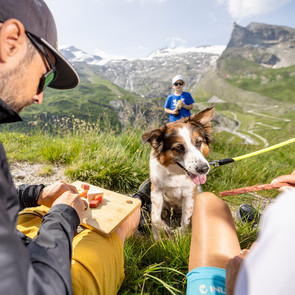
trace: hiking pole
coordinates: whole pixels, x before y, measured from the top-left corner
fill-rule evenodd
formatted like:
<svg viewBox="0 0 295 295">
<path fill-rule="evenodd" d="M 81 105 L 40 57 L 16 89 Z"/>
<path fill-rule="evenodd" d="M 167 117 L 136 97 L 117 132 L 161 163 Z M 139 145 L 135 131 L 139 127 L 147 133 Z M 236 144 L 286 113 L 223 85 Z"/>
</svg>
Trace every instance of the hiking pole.
<svg viewBox="0 0 295 295">
<path fill-rule="evenodd" d="M 258 151 L 243 155 L 238 157 L 232 158 L 226 158 L 219 160 L 215 160 L 211 162 L 208 163 L 211 165 L 213 165 L 213 167 L 217 167 L 234 162 L 251 157 L 267 152 L 281 147 L 292 143 L 295 142 L 295 138 L 293 138 L 270 147 L 259 150 Z"/>
</svg>

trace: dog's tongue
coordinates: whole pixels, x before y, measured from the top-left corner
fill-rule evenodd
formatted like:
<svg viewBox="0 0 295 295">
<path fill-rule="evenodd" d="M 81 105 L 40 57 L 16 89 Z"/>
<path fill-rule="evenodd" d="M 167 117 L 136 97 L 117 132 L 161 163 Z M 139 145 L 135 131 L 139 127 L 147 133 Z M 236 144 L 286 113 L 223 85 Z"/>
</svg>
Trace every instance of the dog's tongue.
<svg viewBox="0 0 295 295">
<path fill-rule="evenodd" d="M 206 175 L 195 175 L 191 173 L 189 173 L 190 178 L 191 178 L 195 185 L 197 185 L 204 184 L 206 181 Z"/>
</svg>

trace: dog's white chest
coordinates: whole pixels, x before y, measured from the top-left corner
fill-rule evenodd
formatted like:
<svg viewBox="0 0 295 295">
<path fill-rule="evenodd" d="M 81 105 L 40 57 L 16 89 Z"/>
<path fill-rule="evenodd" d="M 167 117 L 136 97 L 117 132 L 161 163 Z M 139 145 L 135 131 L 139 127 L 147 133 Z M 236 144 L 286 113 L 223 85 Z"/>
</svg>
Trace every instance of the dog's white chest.
<svg viewBox="0 0 295 295">
<path fill-rule="evenodd" d="M 169 202 L 172 201 L 178 201 L 184 197 L 192 196 L 194 189 L 195 185 L 186 174 L 176 174 L 168 169 L 159 164 L 156 159 L 151 159 L 150 166 L 151 164 L 151 177 L 154 184 L 154 189 L 157 191 L 161 191 L 164 197 L 164 200 Z"/>
</svg>

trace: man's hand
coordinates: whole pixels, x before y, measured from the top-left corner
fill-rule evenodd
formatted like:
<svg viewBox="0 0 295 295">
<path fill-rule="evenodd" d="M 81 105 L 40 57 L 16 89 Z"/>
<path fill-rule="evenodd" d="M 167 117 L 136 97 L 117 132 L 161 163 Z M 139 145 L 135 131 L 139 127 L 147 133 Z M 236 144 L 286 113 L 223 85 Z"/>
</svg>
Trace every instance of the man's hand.
<svg viewBox="0 0 295 295">
<path fill-rule="evenodd" d="M 84 215 L 84 207 L 85 207 L 84 203 L 78 193 L 74 193 L 70 191 L 67 191 L 65 192 L 53 202 L 52 207 L 55 205 L 60 204 L 65 204 L 70 206 L 75 209 L 80 219 L 80 223 L 82 222 Z"/>
<path fill-rule="evenodd" d="M 48 186 L 43 188 L 40 193 L 39 195 L 38 202 L 39 205 L 44 205 L 48 207 L 51 207 L 54 201 L 61 196 L 64 192 L 69 191 L 75 194 L 79 194 L 75 186 L 66 183 L 62 181 L 60 181 Z"/>
<path fill-rule="evenodd" d="M 284 186 L 282 186 L 279 190 L 279 192 L 283 192 L 291 190 L 295 190 L 295 169 L 290 175 L 286 175 L 280 176 L 273 180 L 271 183 L 288 183 L 288 185 Z"/>
<path fill-rule="evenodd" d="M 244 249 L 246 250 L 241 251 L 241 254 L 236 256 L 229 260 L 229 261 L 226 267 L 226 294 L 229 295 L 233 295 L 234 293 L 234 289 L 236 281 L 237 275 L 239 271 L 241 265 L 248 252 L 248 250 Z"/>
</svg>

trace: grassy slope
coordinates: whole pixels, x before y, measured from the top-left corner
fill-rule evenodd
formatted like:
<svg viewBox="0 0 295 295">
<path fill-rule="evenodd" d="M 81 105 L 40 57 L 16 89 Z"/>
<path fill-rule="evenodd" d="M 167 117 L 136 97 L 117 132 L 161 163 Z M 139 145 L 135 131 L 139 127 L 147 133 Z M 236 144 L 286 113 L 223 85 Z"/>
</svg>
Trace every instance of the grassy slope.
<svg viewBox="0 0 295 295">
<path fill-rule="evenodd" d="M 106 131 L 98 125 L 82 124 L 78 122 L 73 131 L 61 128 L 57 130 L 55 135 L 43 134 L 42 130 L 24 134 L 20 133 L 2 132 L 0 138 L 6 148 L 9 161 L 22 160 L 28 159 L 33 162 L 59 163 L 67 165 L 67 173 L 72 180 L 82 180 L 122 193 L 132 194 L 143 180 L 147 178 L 149 173 L 148 162 L 150 147 L 141 143 L 142 129 L 130 129 L 123 132 L 118 132 L 111 130 Z M 172 239 L 166 238 L 159 242 L 154 241 L 149 233 L 143 237 L 132 238 L 126 242 L 124 253 L 126 278 L 119 294 L 167 294 L 171 294 L 167 289 L 173 290 L 174 294 L 184 294 L 190 242 L 190 234 Z M 202 187 L 206 191 L 212 191 L 216 193 L 223 190 L 261 183 L 268 183 L 278 175 L 288 173 L 295 167 L 294 144 L 269 153 L 218 168 L 212 170 L 208 176 L 208 182 Z M 210 160 L 246 154 L 262 147 L 256 146 L 242 145 L 229 140 L 226 133 L 214 134 L 214 141 L 208 159 Z M 256 237 L 256 233 L 249 225 L 243 226 L 236 222 L 241 247 L 248 247 Z M 251 195 L 243 195 L 224 198 L 231 207 L 244 203 L 251 203 Z M 266 197 L 275 197 L 278 193 L 274 190 L 266 192 L 262 191 L 257 194 Z"/>
<path fill-rule="evenodd" d="M 33 105 L 22 113 L 22 116 L 26 122 L 33 121 L 43 121 L 47 118 L 56 118 L 56 114 L 58 114 L 59 118 L 76 116 L 74 117 L 91 122 L 96 122 L 101 117 L 107 116 L 111 119 L 111 124 L 115 125 L 119 123 L 118 119 L 117 112 L 110 108 L 110 101 L 118 99 L 125 101 L 132 102 L 138 101 L 139 97 L 119 87 L 107 80 L 98 77 L 88 68 L 86 77 L 85 73 L 81 75 L 81 81 L 78 87 L 66 91 L 62 91 L 48 88 L 44 94 L 44 100 L 42 106 Z"/>
<path fill-rule="evenodd" d="M 201 82 L 193 90 L 193 94 L 196 99 L 204 104 L 211 96 L 216 95 L 225 102 L 215 104 L 217 112 L 232 120 L 234 119 L 239 121 L 241 125 L 237 131 L 241 132 L 254 138 L 257 143 L 262 143 L 260 136 L 267 140 L 270 145 L 290 138 L 294 136 L 295 120 L 295 66 L 279 69 L 269 69 L 248 60 L 239 56 L 223 54 L 218 62 L 218 70 L 209 72 Z M 232 139 L 231 134 L 227 138 Z M 250 133 L 254 132 L 257 136 Z"/>
<path fill-rule="evenodd" d="M 106 131 L 102 123 L 91 125 L 86 122 L 73 119 L 75 128 L 71 131 L 61 124 L 55 131 L 55 135 L 45 134 L 41 130 L 23 134 L 4 132 L 0 134 L 0 140 L 3 141 L 10 161 L 29 159 L 30 161 L 55 162 L 68 165 L 67 173 L 74 180 L 82 180 L 114 190 L 129 194 L 133 193 L 141 182 L 148 177 L 148 169 L 149 145 L 141 145 L 141 135 L 146 129 L 130 129 L 119 133 L 115 129 Z M 247 85 L 241 81 L 249 76 L 231 76 L 227 82 L 214 73 L 210 73 L 193 92 L 193 96 L 205 105 L 207 100 L 214 94 L 227 102 L 223 104 L 216 104 L 217 111 L 230 118 L 235 114 L 241 123 L 240 130 L 246 133 L 251 130 L 267 139 L 271 145 L 294 136 L 295 113 L 293 100 L 286 99 L 288 92 L 284 92 L 284 98 L 279 100 L 275 97 L 266 97 L 264 92 L 254 93 L 252 88 L 241 89 L 236 86 Z M 134 238 L 127 241 L 124 249 L 126 278 L 119 294 L 185 294 L 187 265 L 189 250 L 190 234 L 173 240 L 164 238 L 161 242 L 155 242 L 148 234 L 141 238 Z M 217 193 L 224 190 L 262 183 L 268 183 L 278 175 L 291 173 L 295 166 L 294 143 L 287 146 L 268 153 L 211 170 L 207 182 L 202 189 L 206 191 L 212 191 Z M 258 150 L 263 148 L 263 143 L 258 140 L 259 145 L 248 145 L 242 144 L 240 139 L 225 131 L 214 134 L 214 139 L 208 159 L 212 160 L 238 156 Z M 90 75 L 87 79 L 92 79 L 92 83 L 99 85 L 99 90 L 89 90 L 90 82 L 83 83 L 77 94 L 69 91 L 74 107 L 70 104 L 64 105 L 64 112 L 73 107 L 78 111 L 84 106 L 81 102 L 81 96 L 90 94 L 94 98 L 103 93 L 104 97 L 99 102 L 107 102 L 110 92 L 117 96 L 117 91 L 124 94 L 114 86 L 105 81 L 97 81 L 95 76 Z M 237 229 L 240 242 L 242 247 L 247 247 L 252 243 L 257 234 L 248 226 L 243 226 L 237 222 Z M 252 203 L 250 194 L 224 198 L 231 207 L 243 203 Z M 52 92 L 52 100 L 45 101 L 47 107 L 54 111 L 62 97 Z M 261 191 L 257 195 L 274 198 L 278 192 L 274 191 Z M 248 113 L 249 109 L 275 118 L 270 118 Z M 94 111 L 86 107 L 82 113 Z M 281 129 L 273 129 L 264 125 L 274 126 Z M 289 118 L 289 122 L 282 121 L 281 118 Z M 258 125 L 256 121 L 260 121 L 263 125 Z M 254 64 L 252 70 L 257 70 Z"/>
<path fill-rule="evenodd" d="M 260 94 L 270 98 L 288 103 L 295 103 L 295 65 L 285 68 L 274 69 L 266 68 L 255 63 L 247 60 L 244 58 L 232 58 L 228 57 L 223 60 L 219 70 L 220 75 L 233 85 L 242 89 Z"/>
</svg>

